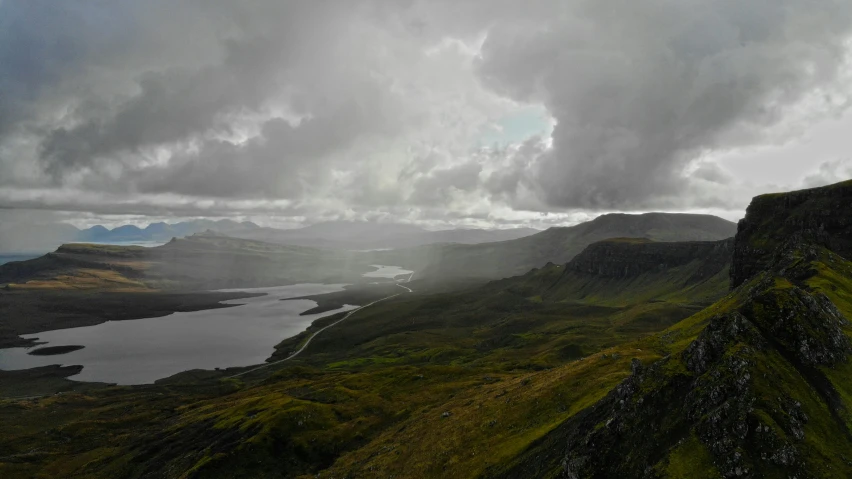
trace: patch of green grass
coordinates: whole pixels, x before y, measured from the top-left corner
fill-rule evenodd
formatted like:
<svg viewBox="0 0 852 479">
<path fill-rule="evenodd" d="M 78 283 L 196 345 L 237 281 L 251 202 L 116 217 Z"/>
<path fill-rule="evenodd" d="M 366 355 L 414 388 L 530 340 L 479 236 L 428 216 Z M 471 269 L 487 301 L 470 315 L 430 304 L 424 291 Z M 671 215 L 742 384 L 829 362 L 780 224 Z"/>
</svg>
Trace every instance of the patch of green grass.
<svg viewBox="0 0 852 479">
<path fill-rule="evenodd" d="M 700 442 L 696 435 L 692 434 L 673 450 L 663 462 L 657 465 L 656 469 L 661 476 L 668 479 L 721 479 L 721 475 L 713 464 L 713 458 L 704 444 Z"/>
</svg>

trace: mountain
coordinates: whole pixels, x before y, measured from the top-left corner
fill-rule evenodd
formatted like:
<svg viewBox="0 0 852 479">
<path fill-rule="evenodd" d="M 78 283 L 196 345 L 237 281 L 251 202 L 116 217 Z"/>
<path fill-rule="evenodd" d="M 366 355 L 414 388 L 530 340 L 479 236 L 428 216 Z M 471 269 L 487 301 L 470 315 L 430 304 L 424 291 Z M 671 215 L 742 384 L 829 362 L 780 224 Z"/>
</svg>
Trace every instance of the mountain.
<svg viewBox="0 0 852 479">
<path fill-rule="evenodd" d="M 642 238 L 658 241 L 712 241 L 732 237 L 736 231 L 736 224 L 714 216 L 685 214 L 649 213 L 640 215 L 610 214 L 601 216 L 592 221 L 569 227 L 555 227 L 539 233 L 514 240 L 474 245 L 432 245 L 390 252 L 378 258 L 386 264 L 399 264 L 419 271 L 418 277 L 495 279 L 523 274 L 533 268 L 542 266 L 549 262 L 560 264 L 567 262 L 590 244 L 604 239 L 621 237 Z"/>
<path fill-rule="evenodd" d="M 310 246 L 332 249 L 366 250 L 407 248 L 438 243 L 450 243 L 473 244 L 509 240 L 526 236 L 539 232 L 530 228 L 492 229 L 458 229 L 431 231 L 412 225 L 376 223 L 372 222 L 335 221 L 314 224 L 303 228 L 284 230 L 269 228 L 233 232 L 232 236 L 283 244 Z"/>
<path fill-rule="evenodd" d="M 74 240 L 80 242 L 111 243 L 152 242 L 166 242 L 173 238 L 180 238 L 208 230 L 225 234 L 249 230 L 255 230 L 261 227 L 251 222 L 237 222 L 227 219 L 215 221 L 202 219 L 170 224 L 163 222 L 153 223 L 142 229 L 133 225 L 125 225 L 117 227 L 111 230 L 99 225 L 80 231 Z"/>
</svg>

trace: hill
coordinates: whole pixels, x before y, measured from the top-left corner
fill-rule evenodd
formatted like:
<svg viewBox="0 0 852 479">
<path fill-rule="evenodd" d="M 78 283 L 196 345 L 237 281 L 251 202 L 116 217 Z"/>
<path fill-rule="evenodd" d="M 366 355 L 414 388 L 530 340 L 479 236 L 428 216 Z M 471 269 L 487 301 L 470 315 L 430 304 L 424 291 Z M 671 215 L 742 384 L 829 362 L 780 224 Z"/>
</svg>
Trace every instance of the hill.
<svg viewBox="0 0 852 479">
<path fill-rule="evenodd" d="M 371 270 L 369 257 L 357 258 L 345 253 L 298 246 L 287 246 L 221 236 L 210 232 L 173 240 L 161 246 L 151 247 L 84 244 L 67 244 L 40 258 L 0 265 L 0 284 L 11 284 L 16 288 L 88 289 L 136 291 L 149 290 L 192 290 L 281 285 L 302 282 L 354 282 L 360 280 L 360 275 Z"/>
<path fill-rule="evenodd" d="M 639 215 L 611 214 L 601 216 L 591 221 L 570 227 L 555 227 L 539 233 L 514 240 L 476 245 L 434 245 L 384 253 L 383 261 L 387 264 L 399 264 L 419 271 L 419 277 L 496 279 L 523 274 L 533 268 L 540 267 L 549 262 L 559 264 L 566 263 L 590 244 L 604 239 L 621 237 L 642 238 L 658 241 L 713 241 L 732 237 L 736 231 L 736 224 L 714 216 L 703 215 L 656 213 L 648 213 Z"/>
</svg>

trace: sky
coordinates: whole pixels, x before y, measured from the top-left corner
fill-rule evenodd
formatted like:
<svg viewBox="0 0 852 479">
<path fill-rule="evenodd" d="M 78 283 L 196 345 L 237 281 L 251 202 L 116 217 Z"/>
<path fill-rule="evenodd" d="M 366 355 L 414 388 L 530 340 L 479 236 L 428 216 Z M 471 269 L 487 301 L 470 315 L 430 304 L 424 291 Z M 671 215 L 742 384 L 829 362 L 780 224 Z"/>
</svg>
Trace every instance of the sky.
<svg viewBox="0 0 852 479">
<path fill-rule="evenodd" d="M 61 221 L 81 226 L 172 221 L 198 217 L 250 220 L 262 225 L 288 227 L 335 219 L 412 223 L 428 227 L 493 227 L 569 225 L 605 213 L 659 211 L 712 213 L 736 221 L 756 194 L 823 185 L 852 177 L 852 111 L 852 3 L 847 0 L 429 0 L 198 0 L 166 1 L 0 0 L 0 221 Z"/>
</svg>

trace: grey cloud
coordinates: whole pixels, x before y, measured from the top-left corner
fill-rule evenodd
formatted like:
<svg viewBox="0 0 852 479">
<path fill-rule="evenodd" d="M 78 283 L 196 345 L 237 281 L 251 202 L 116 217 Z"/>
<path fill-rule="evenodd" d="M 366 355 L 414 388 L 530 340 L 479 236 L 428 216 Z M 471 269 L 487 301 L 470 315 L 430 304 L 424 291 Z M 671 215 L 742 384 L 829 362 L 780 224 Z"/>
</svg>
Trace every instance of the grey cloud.
<svg viewBox="0 0 852 479">
<path fill-rule="evenodd" d="M 846 180 L 852 178 L 852 159 L 846 158 L 823 162 L 813 173 L 805 177 L 802 182 L 802 186 L 806 188 L 822 186 Z"/>
<path fill-rule="evenodd" d="M 447 168 L 434 169 L 426 176 L 419 178 L 416 182 L 410 198 L 415 205 L 445 204 L 451 201 L 455 192 L 468 192 L 477 189 L 480 183 L 480 174 L 483 166 L 474 162 L 467 162 Z"/>
<path fill-rule="evenodd" d="M 205 141 L 198 152 L 181 156 L 162 168 L 149 168 L 127 178 L 144 193 L 167 193 L 220 197 L 247 197 L 296 198 L 302 195 L 305 182 L 317 186 L 328 172 L 329 164 L 322 160 L 330 153 L 352 144 L 359 136 L 383 127 L 374 111 L 364 105 L 378 105 L 380 101 L 360 102 L 353 100 L 305 119 L 294 127 L 286 120 L 277 118 L 264 122 L 259 135 L 241 144 L 218 140 Z"/>
<path fill-rule="evenodd" d="M 540 205 L 532 205 L 529 198 L 524 196 L 525 193 L 538 194 L 537 185 L 530 179 L 529 172 L 537 160 L 547 153 L 548 147 L 540 137 L 533 137 L 524 142 L 518 149 L 511 146 L 490 150 L 488 154 L 488 162 L 496 167 L 487 176 L 484 182 L 485 191 L 495 200 L 507 203 L 518 209 L 537 210 Z"/>
<path fill-rule="evenodd" d="M 544 202 L 555 207 L 608 208 L 629 209 L 660 207 L 664 198 L 684 193 L 688 182 L 682 178 L 683 168 L 699 151 L 753 141 L 766 128 L 776 123 L 786 109 L 813 89 L 831 83 L 844 59 L 844 42 L 849 36 L 852 4 L 827 0 L 812 2 L 763 0 L 750 2 L 693 0 L 687 2 L 577 1 L 554 10 L 550 20 L 533 29 L 519 29 L 507 23 L 491 30 L 483 48 L 480 73 L 489 85 L 520 100 L 542 100 L 558 121 L 553 134 L 553 149 L 539 156 L 526 178 L 540 186 Z"/>
<path fill-rule="evenodd" d="M 210 47 L 222 59 L 212 64 L 192 67 L 180 65 L 141 73 L 133 82 L 138 89 L 135 95 L 113 99 L 104 112 L 70 128 L 62 127 L 51 131 L 43 141 L 43 156 L 50 172 L 59 173 L 87 165 L 97 158 L 110 157 L 122 152 L 137 152 L 142 148 L 189 140 L 207 134 L 228 133 L 237 115 L 256 114 L 285 86 L 297 91 L 304 86 L 304 72 L 294 71 L 293 67 L 311 68 L 316 65 L 305 65 L 307 52 L 314 47 L 317 54 L 328 53 L 318 47 L 323 35 L 330 35 L 336 15 L 321 18 L 325 23 L 312 25 L 309 20 L 317 16 L 306 3 L 292 2 L 267 12 L 257 11 L 248 12 L 236 7 L 222 7 L 232 16 L 232 23 L 219 27 L 227 32 Z M 294 104 L 310 115 L 311 99 L 303 95 Z M 72 113 L 82 119 L 90 116 L 86 110 L 90 105 L 83 103 Z M 202 14 L 215 4 L 205 5 L 201 3 L 198 8 Z M 317 76 L 327 75 L 329 71 L 313 70 Z M 263 13 L 271 14 L 271 18 L 264 18 Z M 315 10 L 327 11 L 319 5 Z M 281 20 L 273 24 L 272 17 Z"/>
<path fill-rule="evenodd" d="M 732 182 L 733 178 L 730 174 L 715 163 L 706 162 L 699 165 L 699 167 L 690 175 L 694 178 L 717 184 L 724 185 Z"/>
<path fill-rule="evenodd" d="M 664 0 L 653 2 L 626 0 L 426 0 L 278 1 L 234 2 L 227 0 L 116 2 L 0 1 L 0 186 L 102 192 L 105 197 L 76 202 L 69 196 L 19 198 L 6 206 L 140 214 L 248 214 L 251 208 L 267 213 L 263 201 L 291 200 L 282 215 L 312 215 L 325 218 L 365 214 L 452 221 L 505 221 L 487 211 L 601 211 L 701 207 L 741 208 L 740 197 L 722 193 L 737 177 L 709 162 L 692 171 L 689 166 L 700 153 L 754 143 L 807 93 L 833 85 L 849 39 L 852 3 L 828 0 Z M 511 104 L 498 96 L 522 103 L 542 103 L 557 122 L 551 139 L 532 138 L 522 145 L 471 152 L 482 123 L 499 120 Z M 466 52 L 436 60 L 436 50 L 449 38 L 472 50 L 485 39 L 474 69 Z M 849 172 L 837 169 L 815 174 L 813 183 Z"/>
</svg>

